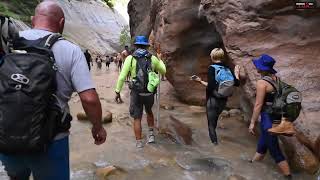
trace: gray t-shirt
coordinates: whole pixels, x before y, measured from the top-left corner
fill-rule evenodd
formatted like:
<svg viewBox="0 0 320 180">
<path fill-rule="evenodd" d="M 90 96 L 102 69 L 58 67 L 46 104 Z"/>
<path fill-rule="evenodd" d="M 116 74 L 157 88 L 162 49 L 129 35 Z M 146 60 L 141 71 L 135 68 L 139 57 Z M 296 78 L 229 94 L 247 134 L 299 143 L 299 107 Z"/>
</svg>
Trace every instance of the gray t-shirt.
<svg viewBox="0 0 320 180">
<path fill-rule="evenodd" d="M 84 54 L 78 46 L 66 40 L 59 40 L 53 45 L 52 49 L 58 69 L 58 71 L 56 74 L 57 86 L 57 90 L 56 94 L 58 99 L 58 105 L 64 110 L 69 111 L 68 101 L 69 101 L 73 92 L 79 93 L 90 89 L 94 89 L 95 87 L 90 74 Z M 21 31 L 20 36 L 25 38 L 29 40 L 35 40 L 46 36 L 52 33 L 48 31 L 37 29 L 29 29 L 31 30 Z M 64 133 L 61 133 L 56 136 L 54 140 L 58 140 L 68 136 L 68 132 Z"/>
<path fill-rule="evenodd" d="M 66 40 L 59 40 L 53 45 L 52 50 L 54 54 L 55 60 L 58 67 L 58 71 L 56 75 L 57 81 L 57 92 L 56 94 L 58 98 L 60 107 L 69 111 L 68 101 L 69 101 L 73 92 L 77 92 L 79 93 L 91 89 L 95 88 L 94 84 L 91 77 L 84 54 L 78 46 Z M 29 29 L 31 30 L 21 31 L 19 35 L 29 40 L 35 40 L 47 36 L 52 32 L 38 29 Z"/>
</svg>

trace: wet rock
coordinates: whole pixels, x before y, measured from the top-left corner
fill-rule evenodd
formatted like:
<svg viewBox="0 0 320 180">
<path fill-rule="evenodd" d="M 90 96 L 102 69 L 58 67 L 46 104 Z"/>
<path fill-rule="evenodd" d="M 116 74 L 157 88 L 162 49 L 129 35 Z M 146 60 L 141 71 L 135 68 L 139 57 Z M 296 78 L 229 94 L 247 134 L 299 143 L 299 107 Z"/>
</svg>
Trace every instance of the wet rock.
<svg viewBox="0 0 320 180">
<path fill-rule="evenodd" d="M 87 117 L 86 113 L 80 112 L 81 113 L 77 113 L 77 119 L 80 121 L 87 121 L 88 119 L 88 115 Z"/>
<path fill-rule="evenodd" d="M 122 171 L 122 170 L 115 166 L 107 166 L 109 167 L 99 168 L 96 170 L 96 175 L 100 180 L 104 180 L 109 178 L 108 177 L 117 173 L 118 171 L 118 173 Z"/>
<path fill-rule="evenodd" d="M 226 118 L 230 117 L 230 115 L 229 111 L 225 110 L 224 109 L 220 115 L 220 118 Z"/>
<path fill-rule="evenodd" d="M 304 170 L 309 173 L 312 174 L 316 173 L 319 169 L 320 166 L 319 161 L 315 155 L 307 148 L 300 143 L 295 137 L 281 137 L 281 139 L 284 144 L 284 148 L 286 153 L 288 157 L 288 160 L 291 166 L 295 169 L 300 169 Z"/>
<path fill-rule="evenodd" d="M 232 175 L 228 177 L 228 180 L 245 180 L 247 179 L 239 175 Z"/>
<path fill-rule="evenodd" d="M 103 122 L 104 124 L 109 123 L 113 122 L 112 121 L 112 113 L 110 111 L 106 111 L 105 114 L 105 116 L 103 118 Z"/>
<path fill-rule="evenodd" d="M 163 109 L 168 110 L 174 110 L 175 109 L 174 106 L 166 104 L 162 104 L 159 106 Z"/>
<path fill-rule="evenodd" d="M 171 115 L 169 119 L 162 119 L 160 122 L 160 124 L 159 133 L 168 135 L 173 140 L 177 143 L 188 145 L 191 145 L 193 140 L 192 137 L 192 131 L 190 127 L 172 116 Z"/>
<path fill-rule="evenodd" d="M 225 180 L 229 175 L 230 172 L 231 174 L 232 168 L 230 162 L 227 161 L 223 159 L 214 157 L 205 157 L 197 153 L 189 152 L 185 152 L 180 154 L 176 156 L 176 162 L 179 166 L 185 170 L 190 171 L 204 171 L 208 172 L 213 173 L 218 177 L 221 177 L 216 179 L 224 179 L 222 178 L 223 176 Z"/>
<path fill-rule="evenodd" d="M 229 110 L 229 113 L 231 117 L 240 116 L 241 114 L 241 110 L 237 109 L 233 109 Z"/>
</svg>

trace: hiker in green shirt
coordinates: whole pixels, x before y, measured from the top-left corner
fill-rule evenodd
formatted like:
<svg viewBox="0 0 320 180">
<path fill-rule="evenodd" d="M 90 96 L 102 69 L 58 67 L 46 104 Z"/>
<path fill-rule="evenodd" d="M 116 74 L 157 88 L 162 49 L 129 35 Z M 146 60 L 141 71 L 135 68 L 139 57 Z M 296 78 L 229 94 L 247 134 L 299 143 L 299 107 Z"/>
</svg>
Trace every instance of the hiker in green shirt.
<svg viewBox="0 0 320 180">
<path fill-rule="evenodd" d="M 152 107 L 154 103 L 154 96 L 157 87 L 160 82 L 159 76 L 155 73 L 159 73 L 163 75 L 166 73 L 166 69 L 165 65 L 162 60 L 151 54 L 147 49 L 149 45 L 147 38 L 144 36 L 137 36 L 135 40 L 135 45 L 136 49 L 133 54 L 126 58 L 118 80 L 115 92 L 116 92 L 116 99 L 115 99 L 117 103 L 122 103 L 122 100 L 120 94 L 121 91 L 126 78 L 130 72 L 131 79 L 129 83 L 129 88 L 131 89 L 130 98 L 130 115 L 134 120 L 134 131 L 136 139 L 137 140 L 136 145 L 139 148 L 143 148 L 144 144 L 142 140 L 142 132 L 141 121 L 143 113 L 143 107 L 144 105 L 147 116 L 147 121 L 149 129 L 148 139 L 147 142 L 150 143 L 155 143 L 154 128 L 154 118 L 152 110 Z"/>
</svg>

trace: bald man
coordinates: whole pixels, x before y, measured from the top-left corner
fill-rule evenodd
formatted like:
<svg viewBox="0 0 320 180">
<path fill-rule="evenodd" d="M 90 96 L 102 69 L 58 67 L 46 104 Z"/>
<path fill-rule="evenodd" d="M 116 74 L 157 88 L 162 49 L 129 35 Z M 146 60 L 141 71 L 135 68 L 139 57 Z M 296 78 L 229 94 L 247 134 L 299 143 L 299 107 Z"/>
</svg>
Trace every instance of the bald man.
<svg viewBox="0 0 320 180">
<path fill-rule="evenodd" d="M 107 134 L 101 123 L 102 113 L 100 101 L 93 82 L 90 76 L 89 70 L 84 55 L 81 50 L 77 45 L 73 44 L 66 40 L 60 40 L 53 45 L 52 49 L 58 69 L 56 74 L 57 84 L 57 90 L 56 94 L 59 102 L 57 104 L 62 110 L 69 112 L 68 102 L 73 92 L 78 92 L 82 105 L 92 124 L 92 134 L 95 144 L 99 145 L 105 142 Z M 28 180 L 31 172 L 35 180 L 70 180 L 69 163 L 69 130 L 67 129 L 57 135 L 46 153 L 21 155 L 8 155 L 0 154 L 0 158 L 11 180 Z M 52 1 L 46 1 L 39 4 L 35 11 L 35 15 L 32 19 L 32 23 L 33 29 L 20 32 L 20 36 L 30 40 L 35 40 L 46 36 L 53 33 L 63 33 L 65 20 L 63 11 L 57 4 Z"/>
</svg>

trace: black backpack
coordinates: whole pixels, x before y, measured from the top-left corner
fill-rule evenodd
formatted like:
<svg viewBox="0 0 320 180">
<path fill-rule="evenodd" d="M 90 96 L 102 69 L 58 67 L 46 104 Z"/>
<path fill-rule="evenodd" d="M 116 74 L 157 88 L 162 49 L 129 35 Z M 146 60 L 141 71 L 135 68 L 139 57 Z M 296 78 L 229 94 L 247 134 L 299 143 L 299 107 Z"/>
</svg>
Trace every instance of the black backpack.
<svg viewBox="0 0 320 180">
<path fill-rule="evenodd" d="M 149 80 L 148 73 L 152 71 L 151 54 L 147 54 L 146 56 L 142 57 L 132 57 L 131 62 L 131 67 L 132 65 L 133 58 L 135 58 L 137 63 L 136 64 L 136 77 L 134 77 L 129 85 L 129 88 L 134 91 L 138 93 L 150 93 L 147 88 Z"/>
<path fill-rule="evenodd" d="M 282 81 L 278 77 L 276 81 L 275 82 L 271 77 L 266 76 L 262 79 L 268 82 L 275 88 L 276 92 L 272 105 L 268 108 L 268 112 L 276 117 L 284 117 L 288 118 L 288 120 L 292 122 L 296 120 L 298 117 L 302 108 L 301 104 L 302 100 L 302 94 L 294 87 Z"/>
<path fill-rule="evenodd" d="M 56 90 L 56 74 L 57 68 L 52 50 L 51 49 L 55 42 L 62 38 L 60 34 L 52 34 L 37 40 L 27 40 L 21 37 L 13 40 L 12 51 L 8 53 L 2 58 L 2 62 L 0 66 L 0 152 L 3 153 L 15 154 L 39 152 L 45 152 L 53 139 L 57 132 L 58 123 L 57 118 L 62 118 L 60 106 L 55 105 L 56 98 L 55 94 Z"/>
</svg>

